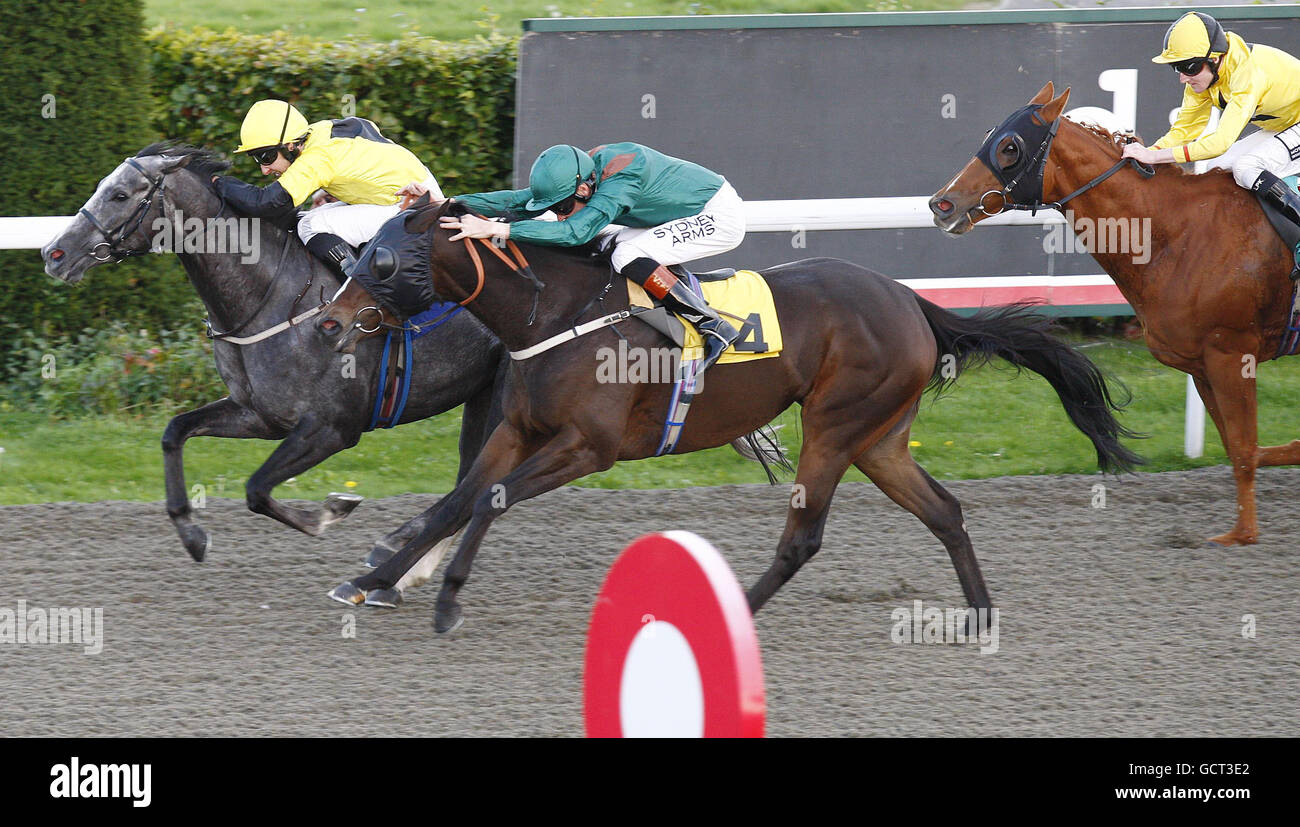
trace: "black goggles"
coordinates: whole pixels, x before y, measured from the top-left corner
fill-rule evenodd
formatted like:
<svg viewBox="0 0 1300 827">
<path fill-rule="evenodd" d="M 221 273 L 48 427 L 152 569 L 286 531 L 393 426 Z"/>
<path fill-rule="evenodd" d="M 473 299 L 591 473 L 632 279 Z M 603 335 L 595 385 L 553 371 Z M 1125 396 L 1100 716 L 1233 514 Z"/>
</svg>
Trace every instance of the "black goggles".
<svg viewBox="0 0 1300 827">
<path fill-rule="evenodd" d="M 275 162 L 280 153 L 280 147 L 276 146 L 251 150 L 247 153 L 258 165 L 269 166 Z"/>
<path fill-rule="evenodd" d="M 577 199 L 575 194 L 554 205 L 550 208 L 553 213 L 560 217 L 565 217 L 572 213 L 576 209 Z"/>
<path fill-rule="evenodd" d="M 1194 76 L 1200 73 L 1209 60 L 1208 58 L 1194 58 L 1177 62 L 1170 64 L 1171 68 L 1179 74 L 1187 76 Z"/>
</svg>

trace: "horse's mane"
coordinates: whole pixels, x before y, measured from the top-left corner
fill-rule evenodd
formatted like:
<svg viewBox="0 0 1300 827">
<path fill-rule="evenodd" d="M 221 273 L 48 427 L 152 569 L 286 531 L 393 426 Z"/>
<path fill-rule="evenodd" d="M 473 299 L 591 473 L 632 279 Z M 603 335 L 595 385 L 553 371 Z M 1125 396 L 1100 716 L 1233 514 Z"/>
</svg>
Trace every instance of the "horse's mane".
<svg viewBox="0 0 1300 827">
<path fill-rule="evenodd" d="M 165 156 L 186 158 L 185 168 L 196 174 L 209 187 L 213 175 L 221 174 L 229 169 L 232 163 L 213 150 L 194 146 L 171 140 L 166 140 L 150 144 L 139 151 L 135 157 Z"/>
<path fill-rule="evenodd" d="M 1141 138 L 1136 133 L 1127 131 L 1113 132 L 1092 122 L 1078 121 L 1067 118 L 1069 122 L 1079 127 L 1092 137 L 1103 144 L 1107 153 L 1117 162 L 1122 155 L 1123 147 L 1129 143 L 1140 142 Z M 1194 173 L 1177 164 L 1159 164 L 1154 166 L 1157 173 L 1169 176 L 1179 175 L 1184 176 L 1230 174 L 1229 170 L 1211 169 L 1203 173 Z"/>
</svg>

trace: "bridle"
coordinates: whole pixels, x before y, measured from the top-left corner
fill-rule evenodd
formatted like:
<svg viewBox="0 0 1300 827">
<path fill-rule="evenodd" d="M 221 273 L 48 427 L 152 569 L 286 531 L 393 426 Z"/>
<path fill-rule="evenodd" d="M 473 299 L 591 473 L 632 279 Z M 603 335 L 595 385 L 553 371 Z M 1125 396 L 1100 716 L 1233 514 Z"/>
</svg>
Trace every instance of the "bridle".
<svg viewBox="0 0 1300 827">
<path fill-rule="evenodd" d="M 92 247 L 91 256 L 101 262 L 112 260 L 117 263 L 129 257 L 149 254 L 149 247 L 139 250 L 118 248 L 124 241 L 138 231 L 151 208 L 155 197 L 163 192 L 165 174 L 161 174 L 156 178 L 152 178 L 146 170 L 133 157 L 125 159 L 125 163 L 140 173 L 151 184 L 150 188 L 132 213 L 116 228 L 110 231 L 105 228 L 95 216 L 84 207 L 80 209 L 78 214 L 85 217 L 105 239 Z"/>
<path fill-rule="evenodd" d="M 1048 124 L 1039 117 L 1043 104 L 1029 104 L 1013 113 L 1003 124 L 989 131 L 976 156 L 992 173 L 1003 188 L 986 191 L 974 207 L 990 217 L 1007 210 L 1029 210 L 1033 216 L 1040 209 L 1061 209 L 1067 202 L 1099 185 L 1126 165 L 1130 165 L 1146 179 L 1155 175 L 1155 169 L 1132 158 L 1123 158 L 1101 174 L 1063 198 L 1048 202 L 1043 201 L 1042 194 L 1045 169 L 1051 146 L 1059 128 L 1061 115 Z M 1019 149 L 1017 162 L 1004 169 L 996 158 L 997 149 L 1005 138 L 1010 138 Z M 1001 202 L 997 209 L 990 211 L 985 202 L 992 195 L 1000 196 Z M 1026 137 L 1029 142 L 1038 141 L 1037 151 L 1026 159 Z"/>
<path fill-rule="evenodd" d="M 92 247 L 91 256 L 101 262 L 112 260 L 116 264 L 129 257 L 149 254 L 150 249 L 121 249 L 120 245 L 139 230 L 153 205 L 155 198 L 160 200 L 165 192 L 166 171 L 153 178 L 138 162 L 134 156 L 123 160 L 150 182 L 150 188 L 130 215 L 113 230 L 107 230 L 95 216 L 84 207 L 79 210 L 79 215 L 83 215 L 105 239 Z M 254 336 L 241 339 L 233 335 L 242 331 L 262 310 L 276 283 L 290 246 L 290 234 L 286 234 L 285 243 L 275 270 L 261 299 L 254 307 L 251 315 L 242 322 L 223 332 L 213 327 L 210 318 L 204 318 L 207 338 L 226 341 L 241 345 L 260 341 L 312 316 L 324 305 L 323 301 L 317 308 Z M 313 277 L 309 270 L 307 283 L 295 299 L 289 311 L 291 317 L 313 282 Z M 220 197 L 221 206 L 216 217 L 220 217 L 226 210 L 226 200 Z"/>
</svg>

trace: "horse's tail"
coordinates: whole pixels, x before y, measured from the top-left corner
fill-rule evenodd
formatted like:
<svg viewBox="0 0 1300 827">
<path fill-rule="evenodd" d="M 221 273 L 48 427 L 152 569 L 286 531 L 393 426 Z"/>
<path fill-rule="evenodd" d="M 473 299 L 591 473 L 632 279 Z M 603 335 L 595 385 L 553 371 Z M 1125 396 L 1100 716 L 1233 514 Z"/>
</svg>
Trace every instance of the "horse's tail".
<svg viewBox="0 0 1300 827">
<path fill-rule="evenodd" d="M 1114 415 L 1132 400 L 1127 388 L 1111 377 L 1123 392 L 1123 401 L 1114 401 L 1105 376 L 1088 358 L 1053 334 L 1057 324 L 1052 318 L 1032 312 L 1032 303 L 1021 303 L 986 309 L 968 317 L 958 316 L 918 296 L 916 300 L 937 339 L 939 354 L 928 388 L 943 391 L 965 367 L 987 363 L 995 355 L 1021 368 L 1027 368 L 1047 379 L 1059 396 L 1070 419 L 1092 442 L 1096 448 L 1099 467 L 1108 472 L 1131 471 L 1145 461 L 1120 442 L 1120 438 L 1143 438 L 1122 425 Z"/>
</svg>

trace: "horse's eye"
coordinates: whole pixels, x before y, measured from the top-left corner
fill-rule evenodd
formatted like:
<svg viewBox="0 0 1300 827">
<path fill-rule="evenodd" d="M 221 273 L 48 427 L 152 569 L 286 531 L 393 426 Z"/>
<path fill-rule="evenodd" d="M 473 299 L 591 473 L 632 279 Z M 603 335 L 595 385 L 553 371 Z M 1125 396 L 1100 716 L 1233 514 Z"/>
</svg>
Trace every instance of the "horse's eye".
<svg viewBox="0 0 1300 827">
<path fill-rule="evenodd" d="M 391 248 L 384 246 L 374 248 L 372 272 L 379 280 L 387 280 L 393 277 L 398 269 L 398 257 Z"/>
<path fill-rule="evenodd" d="M 117 201 L 125 201 L 128 197 L 126 193 L 118 191 L 113 195 L 112 200 Z"/>
</svg>

